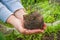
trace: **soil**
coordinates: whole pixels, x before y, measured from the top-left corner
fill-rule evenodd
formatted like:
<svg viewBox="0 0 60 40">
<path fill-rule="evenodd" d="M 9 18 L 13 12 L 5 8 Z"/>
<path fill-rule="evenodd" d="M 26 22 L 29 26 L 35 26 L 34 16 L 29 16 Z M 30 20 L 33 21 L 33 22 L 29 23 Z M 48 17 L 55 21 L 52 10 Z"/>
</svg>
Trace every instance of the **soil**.
<svg viewBox="0 0 60 40">
<path fill-rule="evenodd" d="M 24 15 L 24 27 L 28 29 L 32 29 L 30 30 L 35 29 L 43 29 L 44 21 L 42 16 L 39 12 L 35 11 L 36 12 L 33 12 L 28 15 Z"/>
<path fill-rule="evenodd" d="M 54 40 L 54 33 L 51 33 L 50 35 L 46 33 L 42 36 L 42 39 L 40 40 Z"/>
<path fill-rule="evenodd" d="M 57 40 L 60 40 L 60 29 L 57 33 Z"/>
<path fill-rule="evenodd" d="M 24 40 L 24 39 L 20 37 L 20 38 L 15 39 L 17 40 Z"/>
</svg>

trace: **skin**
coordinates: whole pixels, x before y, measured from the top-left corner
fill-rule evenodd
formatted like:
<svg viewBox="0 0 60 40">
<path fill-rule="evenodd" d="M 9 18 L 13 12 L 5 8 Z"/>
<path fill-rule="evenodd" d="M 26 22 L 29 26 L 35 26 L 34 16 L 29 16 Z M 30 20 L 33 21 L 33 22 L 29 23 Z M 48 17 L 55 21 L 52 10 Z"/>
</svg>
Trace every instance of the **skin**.
<svg viewBox="0 0 60 40">
<path fill-rule="evenodd" d="M 44 24 L 43 30 L 39 29 L 29 30 L 24 28 L 24 24 L 23 26 L 24 22 L 23 15 L 27 14 L 24 9 L 18 9 L 18 10 L 14 12 L 14 14 L 10 16 L 7 20 L 7 23 L 9 23 L 13 25 L 20 33 L 25 34 L 34 34 L 39 33 L 43 33 L 46 28 L 46 25 Z"/>
</svg>

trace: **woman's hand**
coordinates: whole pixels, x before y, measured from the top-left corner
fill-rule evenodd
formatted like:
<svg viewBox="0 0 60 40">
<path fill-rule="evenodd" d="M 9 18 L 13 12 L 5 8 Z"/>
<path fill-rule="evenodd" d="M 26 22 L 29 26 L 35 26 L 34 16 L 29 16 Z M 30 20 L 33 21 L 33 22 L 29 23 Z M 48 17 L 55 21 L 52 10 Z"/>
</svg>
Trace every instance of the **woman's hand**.
<svg viewBox="0 0 60 40">
<path fill-rule="evenodd" d="M 43 33 L 46 28 L 46 24 L 44 23 L 43 29 L 41 30 L 41 29 L 34 29 L 34 30 L 29 30 L 24 28 L 23 24 L 24 24 L 24 19 L 23 19 L 23 15 L 28 14 L 24 11 L 24 9 L 21 9 L 15 12 L 14 15 L 17 18 L 19 19 L 20 22 L 21 22 L 20 27 L 22 27 L 22 28 L 20 28 L 20 30 L 19 30 L 21 33 L 23 33 L 23 34 Z M 22 26 L 21 26 L 22 25 Z M 19 27 L 18 28 L 19 28 Z"/>
<path fill-rule="evenodd" d="M 44 24 L 43 29 L 35 29 L 31 30 L 25 29 L 22 25 L 21 28 L 22 26 L 21 33 L 26 34 L 33 34 L 40 33 L 44 33 L 44 31 L 46 28 L 46 24 Z M 23 23 L 23 22 L 22 21 L 22 23 Z"/>
<path fill-rule="evenodd" d="M 29 30 L 24 28 L 22 19 L 19 20 L 18 18 L 16 18 L 14 15 L 12 15 L 7 19 L 7 23 L 9 23 L 12 24 L 19 32 L 23 34 L 34 34 L 34 33 L 43 33 L 46 27 L 46 26 L 43 27 L 43 30 L 40 29 Z M 44 24 L 44 25 L 46 25 Z"/>
</svg>

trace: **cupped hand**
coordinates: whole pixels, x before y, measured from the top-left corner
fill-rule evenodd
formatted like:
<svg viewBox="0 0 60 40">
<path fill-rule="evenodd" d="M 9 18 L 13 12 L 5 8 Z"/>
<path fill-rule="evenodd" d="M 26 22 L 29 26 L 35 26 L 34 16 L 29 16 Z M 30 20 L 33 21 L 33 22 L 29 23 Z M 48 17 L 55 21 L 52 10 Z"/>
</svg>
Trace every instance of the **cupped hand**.
<svg viewBox="0 0 60 40">
<path fill-rule="evenodd" d="M 31 30 L 27 29 L 22 26 L 20 26 L 21 28 L 20 32 L 23 34 L 33 34 L 40 33 L 44 33 L 44 31 L 46 28 L 46 24 L 44 23 L 43 29 L 35 29 Z M 22 20 L 21 23 L 22 24 L 23 24 Z"/>
<path fill-rule="evenodd" d="M 20 33 L 27 34 L 32 34 L 39 33 L 43 33 L 46 28 L 46 24 L 44 23 L 43 29 L 35 29 L 31 30 L 24 28 L 23 24 L 24 26 L 24 20 L 23 15 L 24 15 L 28 14 L 23 10 L 25 9 L 21 9 L 18 11 L 14 13 L 16 14 L 14 14 L 16 18 L 18 18 L 20 21 L 21 22 L 19 26 L 21 27 L 18 27 L 17 31 L 18 29 Z"/>
</svg>

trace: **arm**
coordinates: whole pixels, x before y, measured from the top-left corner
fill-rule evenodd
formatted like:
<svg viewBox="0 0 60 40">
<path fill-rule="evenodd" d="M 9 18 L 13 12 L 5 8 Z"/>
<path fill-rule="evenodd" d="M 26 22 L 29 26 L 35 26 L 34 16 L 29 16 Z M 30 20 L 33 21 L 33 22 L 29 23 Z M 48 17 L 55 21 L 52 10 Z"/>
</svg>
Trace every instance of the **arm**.
<svg viewBox="0 0 60 40">
<path fill-rule="evenodd" d="M 1 21 L 6 22 L 7 18 L 12 14 L 14 14 L 12 12 L 7 9 L 5 5 L 3 5 L 0 1 L 0 20 L 3 20 Z"/>
<path fill-rule="evenodd" d="M 13 15 L 12 15 L 7 19 L 7 23 L 9 23 L 13 25 L 20 33 L 24 34 L 28 34 L 39 33 L 44 32 L 44 30 L 37 29 L 35 30 L 28 30 L 23 27 L 23 23 L 21 19 L 20 20 Z"/>
<path fill-rule="evenodd" d="M 23 16 L 23 15 L 27 14 L 25 10 L 26 9 L 20 9 L 14 12 L 16 13 L 14 13 L 15 17 L 16 17 L 20 20 L 22 21 L 22 25 L 24 21 Z M 39 29 L 33 30 L 29 30 L 31 31 L 27 34 L 32 33 L 41 33 L 42 32 L 43 33 L 46 28 L 46 24 L 44 24 L 43 30 Z"/>
<path fill-rule="evenodd" d="M 24 23 L 23 17 L 24 13 L 25 15 L 26 13 L 23 9 L 22 5 L 16 0 L 8 1 L 9 0 L 5 1 L 7 0 L 2 0 L 2 2 L 6 5 L 8 5 L 7 6 L 10 10 L 12 12 L 16 14 L 14 16 L 14 14 L 9 16 L 7 20 L 7 23 L 9 23 L 13 25 L 20 33 L 27 34 L 40 33 L 45 31 L 40 29 L 32 30 L 28 30 L 23 27 L 23 21 Z M 7 3 L 7 2 L 8 2 L 9 3 Z M 19 10 L 18 11 L 18 9 L 19 9 Z M 21 9 L 21 10 L 20 11 L 20 9 Z M 17 10 L 17 11 L 16 12 L 16 10 Z"/>
</svg>

